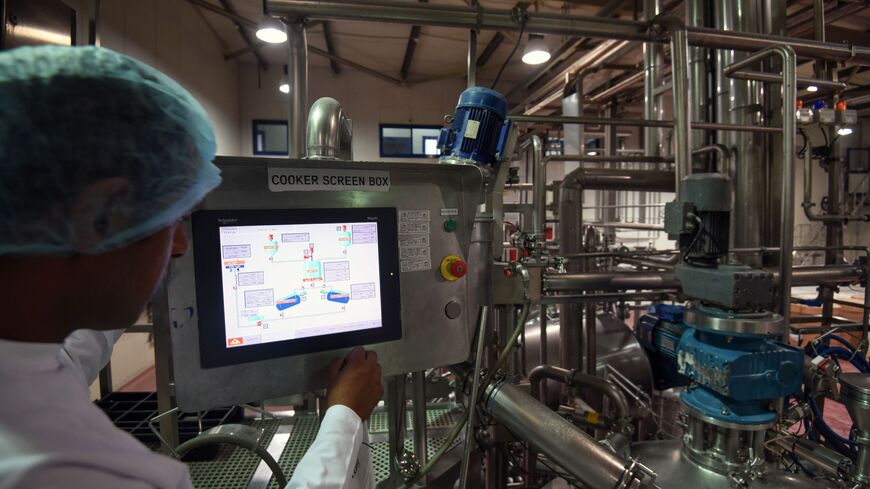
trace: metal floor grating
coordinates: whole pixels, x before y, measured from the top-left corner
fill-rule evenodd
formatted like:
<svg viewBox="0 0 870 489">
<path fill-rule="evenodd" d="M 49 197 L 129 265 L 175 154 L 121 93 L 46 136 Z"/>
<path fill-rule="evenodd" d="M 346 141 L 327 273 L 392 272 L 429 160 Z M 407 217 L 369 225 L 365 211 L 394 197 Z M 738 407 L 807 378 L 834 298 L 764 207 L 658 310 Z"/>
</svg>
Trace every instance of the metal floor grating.
<svg viewBox="0 0 870 489">
<path fill-rule="evenodd" d="M 226 445 L 221 447 L 218 455 L 214 460 L 187 463 L 194 489 L 246 489 L 250 479 L 259 462 L 259 458 L 243 449 L 238 449 L 233 446 Z M 265 420 L 246 423 L 256 428 L 264 429 L 264 433 L 260 441 L 261 446 L 267 447 L 279 425 L 279 421 L 273 420 Z"/>
<path fill-rule="evenodd" d="M 192 462 L 188 463 L 191 478 L 195 489 L 246 489 L 256 468 L 260 462 L 260 458 L 243 449 L 225 445 L 214 460 L 203 462 Z M 319 427 L 319 418 L 315 415 L 302 414 L 294 417 L 290 438 L 278 461 L 289 481 L 298 463 L 316 437 Z M 370 444 L 376 482 L 381 482 L 389 477 L 389 461 L 388 444 L 384 442 Z M 446 408 L 434 408 L 427 411 L 427 425 L 431 428 L 451 428 L 455 422 L 453 414 Z M 276 420 L 250 421 L 251 426 L 264 429 L 264 435 L 261 440 L 262 446 L 267 446 L 277 430 L 280 422 Z M 369 423 L 369 433 L 387 433 L 387 417 L 385 412 L 373 413 Z M 429 436 L 428 450 L 429 458 L 445 443 L 445 436 Z M 413 441 L 409 437 L 405 442 L 405 448 L 413 452 Z M 280 489 L 274 479 L 268 484 L 268 489 Z M 407 429 L 411 430 L 411 418 L 409 413 Z M 453 445 L 460 444 L 458 439 Z"/>
<path fill-rule="evenodd" d="M 372 463 L 375 475 L 375 481 L 379 483 L 385 480 L 389 477 L 390 473 L 389 450 L 388 443 L 382 442 L 380 443 L 375 443 L 371 445 L 372 455 Z M 438 436 L 436 437 L 428 437 L 427 450 L 428 456 L 430 459 L 439 448 L 443 445 L 446 440 L 446 436 Z M 409 451 L 413 451 L 413 439 L 405 439 L 405 449 Z M 454 442 L 452 446 L 457 446 L 460 442 L 458 437 Z"/>
<path fill-rule="evenodd" d="M 430 408 L 427 412 L 427 428 L 447 428 L 452 427 L 455 422 L 451 409 L 447 408 Z M 388 416 L 386 411 L 380 411 L 373 413 L 368 423 L 369 429 L 369 433 L 373 434 L 378 433 L 388 433 Z M 406 412 L 406 428 L 409 432 L 413 430 L 413 424 L 412 411 Z"/>
</svg>

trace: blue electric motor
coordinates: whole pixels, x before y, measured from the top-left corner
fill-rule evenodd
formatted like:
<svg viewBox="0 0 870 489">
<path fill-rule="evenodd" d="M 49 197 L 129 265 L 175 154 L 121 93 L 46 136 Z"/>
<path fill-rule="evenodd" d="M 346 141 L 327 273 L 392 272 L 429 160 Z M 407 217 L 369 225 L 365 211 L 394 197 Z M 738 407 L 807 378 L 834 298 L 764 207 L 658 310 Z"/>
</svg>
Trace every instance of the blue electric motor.
<svg viewBox="0 0 870 489">
<path fill-rule="evenodd" d="M 440 159 L 449 162 L 460 162 L 478 165 L 491 166 L 503 159 L 512 122 L 507 118 L 507 99 L 496 91 L 482 87 L 472 87 L 462 92 L 450 127 L 441 129 L 438 145 L 442 155 Z"/>
<path fill-rule="evenodd" d="M 763 313 L 732 314 L 712 307 L 698 306 L 690 310 L 671 306 L 658 306 L 650 314 L 640 318 L 636 330 L 637 337 L 657 367 L 653 369 L 656 387 L 662 389 L 692 383 L 680 396 L 684 404 L 705 417 L 737 425 L 757 425 L 775 421 L 775 413 L 770 406 L 770 401 L 800 393 L 803 359 L 801 350 L 771 339 L 766 325 L 778 323 Z"/>
</svg>

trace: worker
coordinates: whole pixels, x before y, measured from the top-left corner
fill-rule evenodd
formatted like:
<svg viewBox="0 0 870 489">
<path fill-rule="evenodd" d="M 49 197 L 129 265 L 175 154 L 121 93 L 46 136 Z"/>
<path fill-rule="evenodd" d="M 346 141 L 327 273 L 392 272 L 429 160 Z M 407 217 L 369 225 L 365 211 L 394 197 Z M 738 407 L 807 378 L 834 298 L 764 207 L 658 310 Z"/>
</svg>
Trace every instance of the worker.
<svg viewBox="0 0 870 489">
<path fill-rule="evenodd" d="M 203 108 L 185 89 L 157 70 L 131 58 L 106 49 L 91 47 L 24 47 L 0 53 L 0 310 L 4 311 L 0 335 L 0 488 L 53 488 L 176 489 L 192 487 L 185 464 L 154 453 L 117 427 L 90 400 L 88 386 L 108 360 L 120 329 L 134 323 L 159 283 L 171 258 L 183 254 L 189 245 L 180 221 L 221 181 L 219 170 L 211 163 L 216 151 L 215 133 Z M 338 489 L 371 485 L 371 471 L 359 470 L 358 459 L 365 431 L 363 424 L 383 394 L 376 354 L 357 349 L 331 365 L 326 412 L 317 438 L 297 467 L 287 487 Z"/>
</svg>

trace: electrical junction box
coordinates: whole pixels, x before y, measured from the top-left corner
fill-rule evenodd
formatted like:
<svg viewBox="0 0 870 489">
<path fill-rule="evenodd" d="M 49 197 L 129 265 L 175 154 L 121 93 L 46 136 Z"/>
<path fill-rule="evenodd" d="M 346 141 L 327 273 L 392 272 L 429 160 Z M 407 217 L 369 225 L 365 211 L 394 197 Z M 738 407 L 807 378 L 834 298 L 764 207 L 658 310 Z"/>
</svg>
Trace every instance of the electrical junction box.
<svg viewBox="0 0 870 489">
<path fill-rule="evenodd" d="M 696 267 L 680 263 L 675 268 L 675 275 L 680 282 L 684 295 L 729 309 L 752 310 L 760 310 L 769 309 L 773 302 L 774 298 L 775 287 L 772 273 L 761 270 L 754 269 L 744 265 L 720 265 L 715 268 Z"/>
<path fill-rule="evenodd" d="M 822 124 L 834 124 L 836 121 L 836 115 L 834 109 L 819 109 L 814 112 L 814 122 Z"/>
</svg>

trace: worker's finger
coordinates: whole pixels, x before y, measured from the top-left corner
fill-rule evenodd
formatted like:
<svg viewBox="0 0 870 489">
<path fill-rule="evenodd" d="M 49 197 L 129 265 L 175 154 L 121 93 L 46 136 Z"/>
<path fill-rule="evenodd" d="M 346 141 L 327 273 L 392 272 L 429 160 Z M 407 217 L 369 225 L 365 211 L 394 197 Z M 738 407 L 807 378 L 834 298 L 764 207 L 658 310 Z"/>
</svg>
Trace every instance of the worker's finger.
<svg viewBox="0 0 870 489">
<path fill-rule="evenodd" d="M 330 364 L 327 370 L 328 380 L 331 384 L 338 376 L 340 371 L 345 360 L 345 359 L 340 357 L 333 360 Z"/>
<path fill-rule="evenodd" d="M 361 347 L 356 347 L 347 354 L 346 361 L 347 365 L 353 365 L 364 362 L 366 358 L 366 354 L 365 350 Z"/>
<path fill-rule="evenodd" d="M 368 360 L 372 360 L 375 362 L 379 361 L 378 360 L 378 356 L 376 352 L 372 351 L 366 351 L 366 359 Z"/>
</svg>

